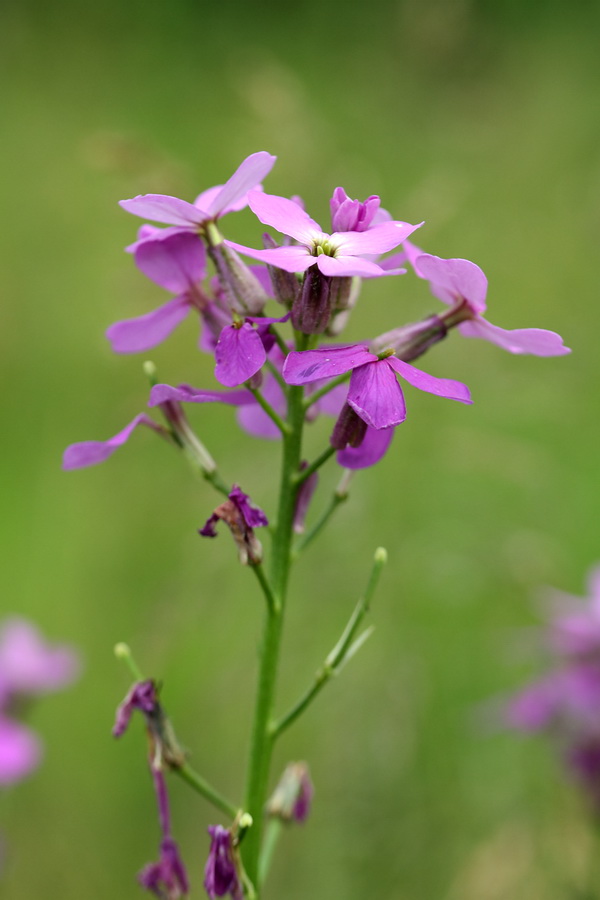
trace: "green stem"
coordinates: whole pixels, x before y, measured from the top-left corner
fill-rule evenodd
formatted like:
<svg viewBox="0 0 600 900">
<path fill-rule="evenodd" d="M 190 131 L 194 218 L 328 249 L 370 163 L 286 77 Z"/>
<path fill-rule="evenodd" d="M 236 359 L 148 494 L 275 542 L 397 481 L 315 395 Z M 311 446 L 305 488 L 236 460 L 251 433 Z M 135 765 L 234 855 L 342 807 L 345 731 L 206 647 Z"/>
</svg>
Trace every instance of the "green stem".
<svg viewBox="0 0 600 900">
<path fill-rule="evenodd" d="M 278 602 L 274 595 L 270 584 L 265 574 L 261 564 L 256 564 L 251 566 L 262 588 L 270 612 L 276 613 L 278 610 Z"/>
<path fill-rule="evenodd" d="M 279 415 L 267 401 L 258 389 L 250 387 L 248 381 L 246 385 L 264 411 L 274 423 L 283 435 L 289 434 L 290 430 L 289 425 L 285 423 Z"/>
<path fill-rule="evenodd" d="M 375 553 L 373 565 L 365 592 L 358 602 L 339 640 L 327 657 L 322 667 L 317 671 L 314 682 L 289 711 L 283 717 L 272 724 L 271 733 L 273 740 L 279 737 L 306 709 L 332 677 L 338 673 L 342 665 L 350 659 L 363 643 L 363 635 L 354 641 L 355 634 L 368 610 L 382 570 L 387 560 L 387 554 L 384 548 L 378 548 Z"/>
<path fill-rule="evenodd" d="M 299 471 L 304 418 L 303 387 L 291 387 L 289 391 L 287 424 L 289 433 L 283 435 L 283 454 L 277 523 L 273 539 L 270 583 L 276 604 L 268 607 L 260 652 L 260 666 L 247 776 L 245 807 L 252 817 L 254 823 L 244 840 L 243 853 L 245 867 L 250 879 L 259 890 L 258 875 L 259 857 L 262 838 L 264 814 L 273 744 L 270 726 L 273 704 L 285 605 L 291 558 L 291 548 L 296 497 L 298 486 L 295 477 Z"/>
<path fill-rule="evenodd" d="M 297 487 L 299 486 L 325 463 L 336 451 L 336 449 L 330 445 L 309 465 L 307 467 L 296 473 L 293 482 Z"/>
<path fill-rule="evenodd" d="M 348 497 L 348 486 L 349 476 L 353 473 L 346 469 L 346 473 L 332 496 L 327 506 L 321 516 L 308 532 L 306 532 L 297 542 L 293 552 L 294 559 L 310 545 L 326 525 L 338 506 L 345 502 Z"/>
<path fill-rule="evenodd" d="M 232 804 L 225 798 L 204 779 L 190 767 L 187 762 L 182 765 L 171 769 L 208 801 L 230 818 L 234 819 L 240 810 Z"/>
<path fill-rule="evenodd" d="M 270 818 L 266 827 L 264 840 L 259 862 L 259 883 L 264 883 L 269 871 L 276 846 L 284 827 L 282 820 L 278 816 Z"/>
</svg>

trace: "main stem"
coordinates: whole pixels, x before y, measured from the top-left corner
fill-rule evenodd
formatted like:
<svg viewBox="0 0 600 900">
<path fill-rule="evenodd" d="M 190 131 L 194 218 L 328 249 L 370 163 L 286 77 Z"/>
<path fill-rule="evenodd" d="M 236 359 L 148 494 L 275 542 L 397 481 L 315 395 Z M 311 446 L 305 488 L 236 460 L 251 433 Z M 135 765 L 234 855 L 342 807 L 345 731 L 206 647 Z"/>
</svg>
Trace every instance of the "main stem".
<svg viewBox="0 0 600 900">
<path fill-rule="evenodd" d="M 302 387 L 290 387 L 288 397 L 288 433 L 283 435 L 283 454 L 277 524 L 273 540 L 270 580 L 274 601 L 267 609 L 260 653 L 260 667 L 248 769 L 245 808 L 252 816 L 253 823 L 244 840 L 243 847 L 244 864 L 249 878 L 260 892 L 258 864 L 263 830 L 264 810 L 266 804 L 273 739 L 270 729 L 289 572 L 296 496 L 298 488 L 295 478 L 300 466 L 304 412 Z"/>
</svg>

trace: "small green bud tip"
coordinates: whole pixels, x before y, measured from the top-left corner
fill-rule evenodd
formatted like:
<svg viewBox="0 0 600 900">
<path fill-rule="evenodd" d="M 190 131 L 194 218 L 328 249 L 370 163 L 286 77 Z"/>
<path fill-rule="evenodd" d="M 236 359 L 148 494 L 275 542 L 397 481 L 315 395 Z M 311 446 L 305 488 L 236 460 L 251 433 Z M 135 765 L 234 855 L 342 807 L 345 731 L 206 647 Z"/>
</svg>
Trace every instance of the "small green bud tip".
<svg viewBox="0 0 600 900">
<path fill-rule="evenodd" d="M 131 651 L 130 646 L 123 642 L 115 644 L 114 653 L 117 659 L 124 660 L 128 660 L 131 656 Z"/>
<path fill-rule="evenodd" d="M 250 828 L 253 824 L 253 818 L 248 812 L 244 812 L 241 816 L 239 822 L 239 827 L 242 829 L 246 829 Z"/>
<path fill-rule="evenodd" d="M 143 364 L 143 372 L 151 381 L 156 379 L 157 371 L 156 365 L 152 361 L 146 360 Z"/>
<path fill-rule="evenodd" d="M 387 563 L 388 557 L 387 551 L 384 547 L 380 547 L 376 549 L 374 556 L 374 562 L 379 565 L 383 565 Z"/>
</svg>

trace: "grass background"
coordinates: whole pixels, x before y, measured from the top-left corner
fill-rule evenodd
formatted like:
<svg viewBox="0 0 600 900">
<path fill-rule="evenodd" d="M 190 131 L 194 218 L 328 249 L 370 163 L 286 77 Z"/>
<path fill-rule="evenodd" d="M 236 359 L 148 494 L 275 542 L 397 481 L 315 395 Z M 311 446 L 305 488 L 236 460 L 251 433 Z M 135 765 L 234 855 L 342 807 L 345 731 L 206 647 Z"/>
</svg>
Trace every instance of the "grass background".
<svg viewBox="0 0 600 900">
<path fill-rule="evenodd" d="M 138 897 L 133 874 L 156 853 L 157 827 L 140 723 L 118 745 L 109 738 L 114 708 L 128 686 L 127 674 L 111 655 L 116 640 L 129 640 L 144 670 L 165 680 L 164 700 L 197 767 L 235 798 L 241 791 L 261 606 L 253 580 L 235 565 L 227 539 L 203 543 L 194 533 L 214 504 L 208 487 L 196 484 L 170 449 L 142 432 L 105 466 L 68 474 L 59 470 L 65 444 L 114 434 L 144 406 L 147 392 L 138 357 L 112 357 L 102 332 L 112 321 L 149 310 L 164 297 L 121 252 L 137 228 L 116 201 L 147 190 L 188 197 L 226 178 L 244 156 L 261 148 L 279 155 L 267 189 L 302 195 L 312 216 L 326 222 L 328 198 L 337 184 L 358 198 L 375 192 L 398 218 L 426 222 L 418 242 L 433 254 L 471 258 L 488 274 L 490 320 L 505 327 L 542 326 L 561 332 L 574 353 L 563 359 L 515 358 L 485 343 L 452 337 L 426 359 L 427 370 L 468 382 L 476 402 L 470 409 L 410 391 L 408 417 L 383 464 L 355 478 L 350 501 L 316 548 L 299 564 L 292 592 L 279 694 L 280 709 L 293 700 L 337 637 L 378 543 L 387 546 L 391 561 L 372 612 L 377 631 L 358 657 L 281 742 L 277 760 L 308 758 L 318 793 L 310 824 L 285 835 L 266 896 L 398 900 L 545 900 L 582 896 L 594 847 L 585 812 L 546 745 L 487 729 L 477 711 L 480 703 L 519 684 L 542 665 L 532 650 L 533 597 L 541 584 L 581 593 L 585 571 L 598 559 L 597 240 L 600 212 L 598 6 L 585 3 L 396 2 L 298 5 L 110 2 L 5 2 L 0 13 L 0 177 L 4 216 L 0 353 L 3 393 L 3 608 L 34 618 L 49 636 L 81 646 L 87 671 L 76 687 L 39 705 L 30 719 L 46 740 L 46 763 L 32 778 L 0 798 L 7 855 L 0 889 L 8 899 Z M 239 481 L 266 508 L 272 508 L 276 446 L 241 437 L 226 409 L 198 409 L 189 413 L 228 478 Z M 434 309 L 425 285 L 407 277 L 367 284 L 347 338 L 375 334 Z M 175 824 L 198 898 L 212 812 L 177 782 L 172 789 Z M 164 381 L 213 385 L 209 361 L 196 352 L 192 323 L 151 354 Z M 244 212 L 227 224 L 234 240 L 256 240 L 252 217 Z M 318 508 L 335 482 L 333 468 L 323 478 Z M 310 443 L 316 451 L 327 433 L 316 425 Z"/>
</svg>

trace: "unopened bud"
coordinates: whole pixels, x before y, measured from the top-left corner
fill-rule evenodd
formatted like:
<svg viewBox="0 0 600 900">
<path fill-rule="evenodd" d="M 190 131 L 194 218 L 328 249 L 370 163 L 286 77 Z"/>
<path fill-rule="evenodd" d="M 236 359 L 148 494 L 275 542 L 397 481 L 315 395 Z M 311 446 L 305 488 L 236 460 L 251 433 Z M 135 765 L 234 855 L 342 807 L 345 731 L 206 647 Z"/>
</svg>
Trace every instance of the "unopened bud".
<svg viewBox="0 0 600 900">
<path fill-rule="evenodd" d="M 208 251 L 215 266 L 221 286 L 231 310 L 244 315 L 260 315 L 268 299 L 257 278 L 243 262 L 235 251 L 222 242 L 209 246 Z"/>
<path fill-rule="evenodd" d="M 313 265 L 306 272 L 301 290 L 292 307 L 292 323 L 295 329 L 307 334 L 315 334 L 324 332 L 330 322 L 331 316 L 330 278 L 321 274 L 317 266 Z"/>
<path fill-rule="evenodd" d="M 267 806 L 269 815 L 279 818 L 285 822 L 295 821 L 300 823 L 305 821 L 309 814 L 314 791 L 307 764 L 303 762 L 294 762 L 287 766 Z"/>
<path fill-rule="evenodd" d="M 267 265 L 267 269 L 270 277 L 275 299 L 281 303 L 289 309 L 293 304 L 300 292 L 301 288 L 298 279 L 296 275 L 279 268 L 271 265 Z M 263 245 L 265 249 L 273 249 L 279 246 L 270 234 L 265 233 L 262 237 L 263 239 Z"/>
<path fill-rule="evenodd" d="M 367 425 L 347 403 L 345 403 L 339 415 L 330 438 L 330 442 L 333 447 L 339 450 L 343 450 L 346 446 L 359 447 L 363 442 L 367 429 Z"/>
<path fill-rule="evenodd" d="M 388 349 L 393 351 L 394 355 L 403 361 L 409 362 L 417 358 L 427 351 L 431 346 L 445 338 L 448 330 L 446 323 L 438 315 L 433 315 L 419 322 L 400 327 L 379 336 L 372 341 L 369 348 L 373 353 L 378 354 Z"/>
</svg>

